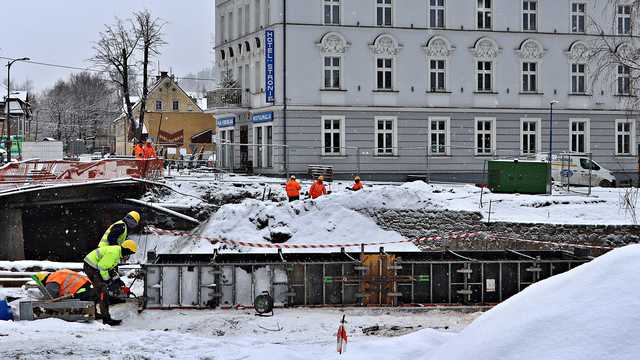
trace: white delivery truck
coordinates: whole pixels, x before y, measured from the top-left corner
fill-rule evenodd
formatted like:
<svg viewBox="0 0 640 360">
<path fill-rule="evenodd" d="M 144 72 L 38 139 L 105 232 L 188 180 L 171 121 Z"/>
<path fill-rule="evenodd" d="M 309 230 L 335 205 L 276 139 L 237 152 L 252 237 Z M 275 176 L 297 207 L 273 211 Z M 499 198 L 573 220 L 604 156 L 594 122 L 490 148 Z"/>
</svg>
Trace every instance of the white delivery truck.
<svg viewBox="0 0 640 360">
<path fill-rule="evenodd" d="M 576 154 L 562 154 L 558 155 L 552 155 L 552 180 L 561 182 L 565 184 L 584 186 L 588 186 L 615 187 L 616 183 L 616 179 L 612 172 L 601 166 L 596 162 L 592 160 L 587 156 Z M 548 161 L 548 154 L 538 154 L 537 160 Z M 589 179 L 591 179 L 591 183 L 589 185 Z"/>
</svg>

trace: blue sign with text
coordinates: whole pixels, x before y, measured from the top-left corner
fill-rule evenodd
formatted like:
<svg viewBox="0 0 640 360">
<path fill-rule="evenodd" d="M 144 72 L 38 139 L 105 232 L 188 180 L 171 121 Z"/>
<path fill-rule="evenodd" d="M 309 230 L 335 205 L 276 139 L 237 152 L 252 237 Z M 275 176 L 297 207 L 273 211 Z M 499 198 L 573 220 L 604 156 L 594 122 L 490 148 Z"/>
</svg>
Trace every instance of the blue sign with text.
<svg viewBox="0 0 640 360">
<path fill-rule="evenodd" d="M 274 30 L 266 30 L 265 33 L 265 90 L 266 102 L 271 103 L 275 103 L 275 47 Z"/>
<path fill-rule="evenodd" d="M 235 117 L 224 117 L 226 118 L 221 118 L 217 119 L 217 126 L 221 128 L 222 127 L 230 127 L 235 125 Z"/>
<path fill-rule="evenodd" d="M 273 121 L 273 112 L 263 112 L 261 113 L 257 113 L 252 115 L 251 119 L 253 124 L 254 123 L 262 123 L 269 122 Z"/>
</svg>

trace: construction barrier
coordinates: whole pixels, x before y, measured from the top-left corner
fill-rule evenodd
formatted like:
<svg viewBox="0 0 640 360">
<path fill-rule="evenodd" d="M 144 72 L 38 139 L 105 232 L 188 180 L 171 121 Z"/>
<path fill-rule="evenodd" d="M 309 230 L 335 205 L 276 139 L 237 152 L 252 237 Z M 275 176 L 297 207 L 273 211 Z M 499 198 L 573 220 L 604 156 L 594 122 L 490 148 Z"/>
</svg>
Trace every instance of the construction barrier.
<svg viewBox="0 0 640 360">
<path fill-rule="evenodd" d="M 357 253 L 350 252 L 314 253 L 234 253 L 148 255 L 149 263 L 143 266 L 145 281 L 145 307 L 150 308 L 215 308 L 253 305 L 254 299 L 266 291 L 272 296 L 276 306 L 394 306 L 425 304 L 455 304 L 478 305 L 499 303 L 538 281 L 569 270 L 590 260 L 565 251 L 455 251 L 447 251 Z"/>
</svg>

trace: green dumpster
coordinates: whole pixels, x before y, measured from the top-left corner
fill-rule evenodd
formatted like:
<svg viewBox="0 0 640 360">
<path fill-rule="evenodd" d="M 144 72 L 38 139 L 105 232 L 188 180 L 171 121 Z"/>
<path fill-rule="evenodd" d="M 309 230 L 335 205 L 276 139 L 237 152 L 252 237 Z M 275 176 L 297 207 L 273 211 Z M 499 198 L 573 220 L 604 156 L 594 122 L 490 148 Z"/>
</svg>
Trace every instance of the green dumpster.
<svg viewBox="0 0 640 360">
<path fill-rule="evenodd" d="M 549 177 L 549 163 L 542 161 L 520 160 L 490 160 L 488 163 L 488 186 L 491 191 L 495 193 L 512 193 L 535 194 L 546 194 L 548 189 Z"/>
</svg>

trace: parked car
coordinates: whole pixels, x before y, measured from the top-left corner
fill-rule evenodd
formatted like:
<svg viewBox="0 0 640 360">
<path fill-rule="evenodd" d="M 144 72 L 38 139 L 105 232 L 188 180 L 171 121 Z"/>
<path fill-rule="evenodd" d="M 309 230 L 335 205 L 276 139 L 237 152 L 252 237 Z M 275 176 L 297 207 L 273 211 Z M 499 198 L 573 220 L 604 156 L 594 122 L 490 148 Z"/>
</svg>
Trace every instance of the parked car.
<svg viewBox="0 0 640 360">
<path fill-rule="evenodd" d="M 616 187 L 616 179 L 613 173 L 588 157 L 576 154 L 562 156 L 552 155 L 552 180 L 565 183 L 569 182 L 570 185 L 587 186 Z M 540 154 L 537 156 L 539 160 L 548 161 L 548 154 Z M 589 185 L 589 179 L 591 179 L 591 183 Z"/>
</svg>

